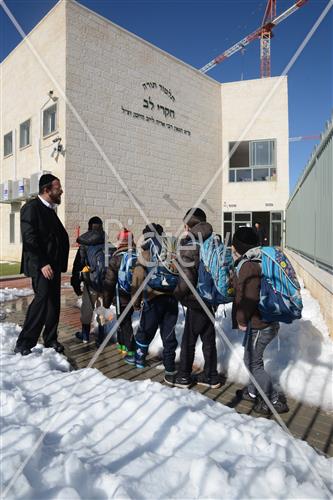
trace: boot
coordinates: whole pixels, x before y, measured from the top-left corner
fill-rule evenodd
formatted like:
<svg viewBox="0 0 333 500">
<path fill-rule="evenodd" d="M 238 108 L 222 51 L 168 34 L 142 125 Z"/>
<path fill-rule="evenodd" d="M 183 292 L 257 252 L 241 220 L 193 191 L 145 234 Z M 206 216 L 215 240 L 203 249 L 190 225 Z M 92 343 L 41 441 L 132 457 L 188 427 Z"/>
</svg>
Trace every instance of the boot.
<svg viewBox="0 0 333 500">
<path fill-rule="evenodd" d="M 136 350 L 135 353 L 135 364 L 137 368 L 145 368 L 145 359 L 148 352 L 148 346 L 145 346 L 141 344 L 137 344 Z"/>
</svg>

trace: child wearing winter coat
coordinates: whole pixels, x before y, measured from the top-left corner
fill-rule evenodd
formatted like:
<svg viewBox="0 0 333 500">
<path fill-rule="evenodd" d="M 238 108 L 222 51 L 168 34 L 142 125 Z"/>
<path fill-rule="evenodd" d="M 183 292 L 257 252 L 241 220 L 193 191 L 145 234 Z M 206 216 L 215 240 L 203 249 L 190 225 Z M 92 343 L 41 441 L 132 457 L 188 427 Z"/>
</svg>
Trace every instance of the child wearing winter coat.
<svg viewBox="0 0 333 500">
<path fill-rule="evenodd" d="M 88 221 L 88 231 L 78 237 L 77 242 L 80 245 L 78 249 L 74 260 L 71 279 L 71 284 L 77 296 L 82 296 L 82 301 L 80 317 L 82 326 L 80 331 L 75 334 L 77 339 L 84 343 L 89 343 L 91 324 L 96 301 L 101 297 L 100 293 L 93 289 L 89 283 L 82 280 L 82 271 L 85 266 L 90 266 L 87 257 L 87 247 L 92 246 L 97 247 L 105 244 L 105 233 L 103 229 L 103 222 L 99 217 L 95 216 Z M 98 335 L 96 341 L 97 346 L 101 344 L 104 338 L 104 330 L 103 325 L 99 324 L 98 331 Z M 83 291 L 81 288 L 81 281 L 83 281 Z"/>
<path fill-rule="evenodd" d="M 109 308 L 112 303 L 115 303 L 116 308 L 117 320 L 120 317 L 125 309 L 129 304 L 131 300 L 131 295 L 120 288 L 118 282 L 118 274 L 124 254 L 135 250 L 135 244 L 132 232 L 124 228 L 118 233 L 117 237 L 116 250 L 112 256 L 108 267 L 103 285 L 103 302 L 105 308 Z M 134 355 L 135 347 L 135 343 L 132 325 L 132 321 L 133 307 L 130 307 L 128 311 L 118 327 L 117 335 L 118 343 L 118 350 L 124 355 Z"/>
<path fill-rule="evenodd" d="M 214 308 L 206 303 L 210 316 L 206 315 L 206 310 L 202 307 L 202 303 L 197 300 L 197 296 L 192 293 L 189 282 L 195 289 L 197 285 L 200 260 L 200 244 L 210 237 L 213 232 L 212 226 L 207 222 L 205 212 L 199 208 L 192 208 L 185 214 L 184 221 L 186 236 L 180 243 L 179 264 L 181 270 L 178 284 L 174 292 L 175 297 L 186 307 L 185 325 L 182 339 L 179 370 L 173 384 L 167 380 L 171 385 L 182 388 L 188 388 L 194 383 L 215 389 L 220 387 L 221 383 L 217 368 L 216 333 L 214 324 L 210 318 L 215 315 Z M 196 344 L 199 337 L 201 338 L 204 361 L 204 370 L 195 377 L 192 376 L 192 368 L 194 360 Z"/>
<path fill-rule="evenodd" d="M 159 224 L 151 223 L 144 228 L 143 233 L 143 241 L 137 263 L 133 273 L 132 290 L 132 296 L 136 298 L 134 305 L 136 309 L 142 308 L 140 322 L 136 335 L 136 349 L 135 356 L 131 359 L 128 355 L 124 360 L 138 368 L 145 368 L 145 361 L 149 347 L 159 327 L 163 348 L 163 362 L 165 369 L 165 378 L 174 377 L 176 373 L 175 366 L 176 351 L 178 344 L 175 333 L 175 328 L 178 316 L 178 303 L 171 291 L 162 291 L 154 289 L 146 284 L 140 294 L 137 293 L 152 268 L 148 265 L 152 263 L 152 244 L 160 256 L 163 228 Z"/>
<path fill-rule="evenodd" d="M 267 323 L 262 320 L 258 307 L 260 298 L 261 276 L 261 253 L 257 234 L 252 228 L 242 227 L 235 232 L 232 241 L 232 249 L 235 267 L 234 280 L 235 298 L 232 309 L 233 328 L 244 332 L 245 338 L 244 362 L 249 371 L 278 413 L 284 413 L 289 411 L 285 397 L 276 390 L 269 375 L 265 370 L 263 356 L 267 347 L 275 338 L 278 334 L 279 328 L 279 322 Z M 251 380 L 249 385 L 236 394 L 244 399 L 255 403 L 254 410 L 262 415 L 269 415 L 271 410 L 258 392 Z"/>
</svg>

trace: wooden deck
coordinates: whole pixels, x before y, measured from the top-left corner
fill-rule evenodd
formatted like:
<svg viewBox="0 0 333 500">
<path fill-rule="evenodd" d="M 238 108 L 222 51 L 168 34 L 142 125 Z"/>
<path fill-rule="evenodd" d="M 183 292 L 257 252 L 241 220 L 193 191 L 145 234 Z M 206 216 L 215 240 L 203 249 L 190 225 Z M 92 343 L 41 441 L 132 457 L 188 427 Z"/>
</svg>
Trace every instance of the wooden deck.
<svg viewBox="0 0 333 500">
<path fill-rule="evenodd" d="M 290 409 L 289 413 L 280 416 L 293 435 L 306 441 L 320 452 L 333 457 L 333 422 L 332 415 L 325 412 L 319 408 L 310 407 L 288 398 L 288 402 Z M 97 350 L 93 341 L 88 344 L 83 344 L 75 339 L 74 333 L 80 329 L 79 310 L 76 306 L 77 299 L 70 289 L 62 288 L 62 308 L 59 329 L 59 339 L 65 346 L 65 353 L 74 369 L 86 368 Z M 99 356 L 93 367 L 98 369 L 106 376 L 110 378 L 122 378 L 129 381 L 149 379 L 164 384 L 163 378 L 164 374 L 162 362 L 158 359 L 148 357 L 149 366 L 144 369 L 137 369 L 126 364 L 122 359 L 117 350 L 115 345 L 108 345 Z M 234 408 L 237 412 L 258 417 L 252 410 L 252 403 L 238 400 L 235 396 L 235 391 L 242 387 L 226 380 L 220 389 L 213 390 L 197 385 L 190 389 L 201 393 L 215 401 Z M 15 322 L 19 324 L 23 323 L 26 309 L 32 297 L 27 297 L 18 300 L 6 303 L 6 309 L 12 309 L 5 321 Z M 18 286 L 11 283 L 11 287 Z"/>
</svg>

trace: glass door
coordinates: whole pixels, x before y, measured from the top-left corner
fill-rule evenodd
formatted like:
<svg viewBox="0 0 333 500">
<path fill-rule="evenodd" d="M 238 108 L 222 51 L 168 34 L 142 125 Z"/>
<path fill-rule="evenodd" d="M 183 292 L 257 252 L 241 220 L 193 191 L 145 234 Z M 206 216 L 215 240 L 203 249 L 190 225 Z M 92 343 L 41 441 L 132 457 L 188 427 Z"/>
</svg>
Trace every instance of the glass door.
<svg viewBox="0 0 333 500">
<path fill-rule="evenodd" d="M 281 212 L 270 212 L 270 245 L 273 246 L 282 246 L 282 228 L 283 216 L 283 212 L 279 211 Z"/>
<path fill-rule="evenodd" d="M 227 245 L 231 247 L 231 240 L 233 235 L 235 231 L 241 227 L 252 227 L 252 212 L 224 212 L 223 217 L 223 237 Z"/>
<path fill-rule="evenodd" d="M 234 212 L 233 215 L 233 233 L 238 229 L 241 227 L 252 227 L 252 212 Z"/>
</svg>

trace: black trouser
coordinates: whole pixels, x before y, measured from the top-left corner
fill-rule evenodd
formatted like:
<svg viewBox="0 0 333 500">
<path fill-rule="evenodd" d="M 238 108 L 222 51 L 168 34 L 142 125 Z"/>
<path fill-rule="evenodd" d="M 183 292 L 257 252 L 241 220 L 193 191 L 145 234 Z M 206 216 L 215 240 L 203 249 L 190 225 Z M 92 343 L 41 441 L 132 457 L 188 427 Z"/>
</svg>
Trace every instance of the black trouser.
<svg viewBox="0 0 333 500">
<path fill-rule="evenodd" d="M 133 332 L 132 323 L 132 319 L 133 309 L 131 307 L 123 319 L 117 331 L 117 339 L 118 343 L 126 347 L 128 351 L 134 352 L 136 346 Z M 119 314 L 117 311 L 117 320 L 128 305 L 121 304 Z"/>
<path fill-rule="evenodd" d="M 178 373 L 179 377 L 190 377 L 192 369 L 195 353 L 195 349 L 198 337 L 200 336 L 202 343 L 202 349 L 205 363 L 204 368 L 205 376 L 209 378 L 217 375 L 217 364 L 216 337 L 215 329 L 214 325 L 204 311 L 187 308 L 183 335 L 182 339 L 180 359 L 180 365 Z M 210 309 L 211 313 L 215 316 L 214 311 Z"/>
<path fill-rule="evenodd" d="M 17 347 L 22 348 L 33 348 L 37 343 L 44 325 L 43 335 L 44 345 L 48 346 L 57 340 L 57 333 L 60 311 L 60 298 L 61 276 L 60 272 L 54 273 L 53 279 L 49 280 L 44 277 L 40 271 L 37 277 L 32 278 L 32 285 L 35 296 L 28 309 L 23 327 L 17 341 Z"/>
<path fill-rule="evenodd" d="M 155 335 L 159 327 L 163 346 L 163 363 L 166 371 L 171 372 L 175 371 L 175 354 L 178 344 L 175 333 L 175 327 L 178 316 L 178 302 L 173 296 L 167 295 L 161 295 L 145 303 L 143 309 L 139 326 L 136 336 L 136 341 L 137 345 L 148 351 L 148 347 Z"/>
</svg>

